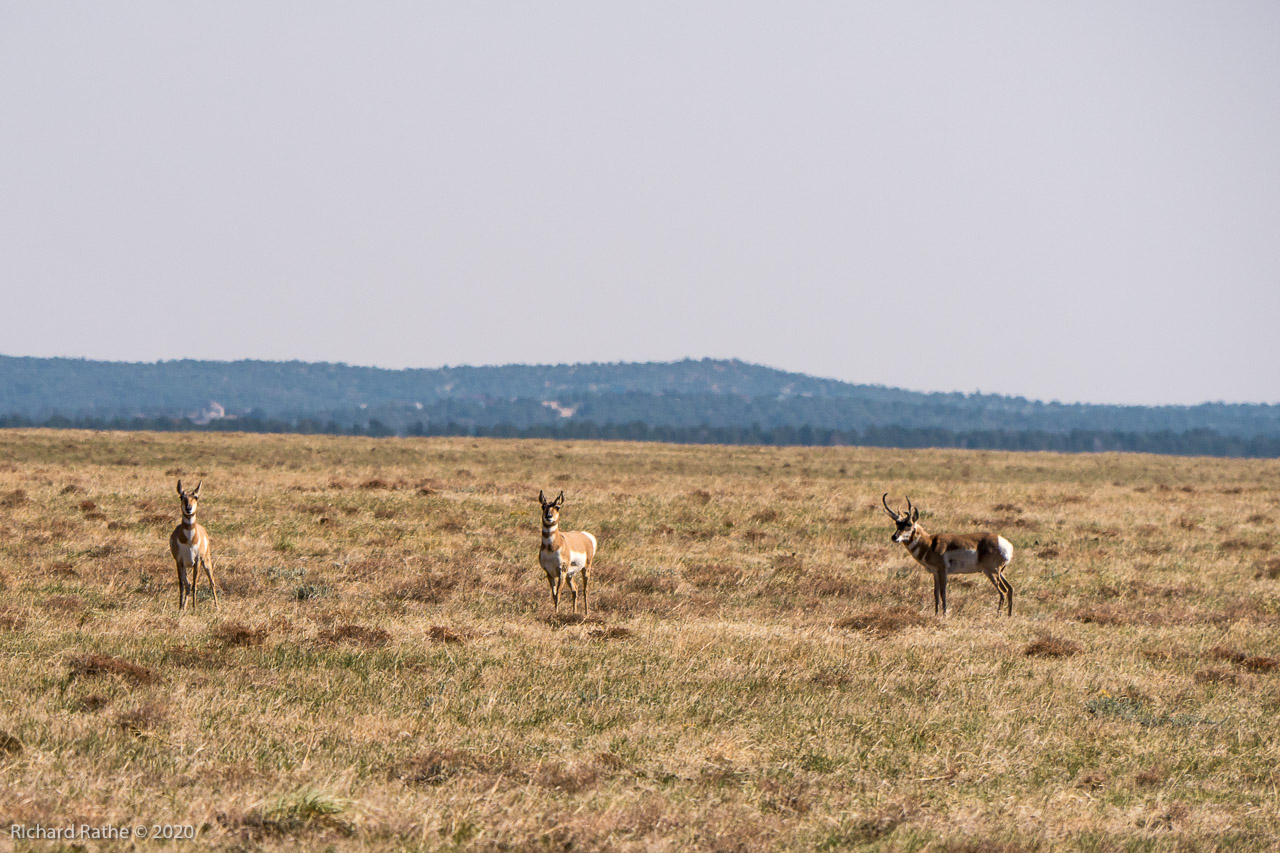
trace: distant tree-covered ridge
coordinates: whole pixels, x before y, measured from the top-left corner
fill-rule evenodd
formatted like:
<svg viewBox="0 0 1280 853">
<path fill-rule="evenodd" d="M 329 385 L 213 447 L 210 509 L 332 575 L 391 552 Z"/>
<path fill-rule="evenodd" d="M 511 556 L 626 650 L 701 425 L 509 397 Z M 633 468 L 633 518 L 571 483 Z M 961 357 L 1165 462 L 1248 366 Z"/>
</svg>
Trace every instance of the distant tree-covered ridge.
<svg viewBox="0 0 1280 853">
<path fill-rule="evenodd" d="M 535 435 L 729 443 L 854 444 L 1070 450 L 1110 449 L 1217 455 L 1280 456 L 1280 405 L 1215 403 L 1154 407 L 1048 403 L 998 395 L 925 393 L 824 379 L 731 360 L 686 360 L 677 362 L 475 367 L 393 370 L 324 363 L 247 361 L 227 362 L 185 360 L 150 363 L 124 363 L 0 356 L 0 426 L 44 425 L 101 428 L 225 429 L 401 435 L 417 434 Z"/>
</svg>

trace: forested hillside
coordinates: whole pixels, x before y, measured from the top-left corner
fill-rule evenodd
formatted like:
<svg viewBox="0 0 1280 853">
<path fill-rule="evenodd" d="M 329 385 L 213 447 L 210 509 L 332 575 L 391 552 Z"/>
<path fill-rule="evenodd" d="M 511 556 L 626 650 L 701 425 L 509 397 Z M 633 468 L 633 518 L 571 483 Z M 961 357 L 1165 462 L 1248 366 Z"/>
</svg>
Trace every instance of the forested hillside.
<svg viewBox="0 0 1280 853">
<path fill-rule="evenodd" d="M 1218 455 L 1280 456 L 1280 406 L 1252 404 L 1146 407 L 1048 403 L 998 395 L 924 393 L 817 378 L 732 360 L 688 360 L 670 363 L 540 365 L 394 370 L 323 363 L 172 361 L 152 363 L 121 363 L 0 356 L 0 426 L 52 425 L 105 428 L 216 429 L 267 431 L 568 436 L 727 443 L 858 444 L 1074 450 L 1125 449 Z"/>
</svg>

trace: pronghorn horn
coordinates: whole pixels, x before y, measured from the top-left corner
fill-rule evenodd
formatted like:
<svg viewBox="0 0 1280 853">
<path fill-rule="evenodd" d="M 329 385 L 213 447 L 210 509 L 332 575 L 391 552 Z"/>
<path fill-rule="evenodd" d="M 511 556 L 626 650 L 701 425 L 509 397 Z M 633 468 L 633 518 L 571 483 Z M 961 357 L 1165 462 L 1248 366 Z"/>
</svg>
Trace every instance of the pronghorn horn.
<svg viewBox="0 0 1280 853">
<path fill-rule="evenodd" d="M 900 515 L 890 508 L 887 503 L 887 491 L 882 497 L 882 502 L 887 513 L 896 521 L 900 520 Z"/>
<path fill-rule="evenodd" d="M 909 497 L 907 497 L 907 515 L 910 516 L 914 508 L 911 503 Z"/>
</svg>

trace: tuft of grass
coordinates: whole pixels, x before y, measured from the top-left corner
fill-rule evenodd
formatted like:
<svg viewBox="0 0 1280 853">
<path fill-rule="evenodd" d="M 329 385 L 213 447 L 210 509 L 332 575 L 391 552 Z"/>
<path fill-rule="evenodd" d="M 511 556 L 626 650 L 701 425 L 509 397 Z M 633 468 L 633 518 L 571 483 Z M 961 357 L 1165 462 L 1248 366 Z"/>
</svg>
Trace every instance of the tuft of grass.
<svg viewBox="0 0 1280 853">
<path fill-rule="evenodd" d="M 109 704 L 110 700 L 107 696 L 99 693 L 93 693 L 82 697 L 70 704 L 71 709 L 80 712 L 95 712 Z"/>
<path fill-rule="evenodd" d="M 1167 778 L 1167 773 L 1160 769 L 1156 768 L 1148 768 L 1135 773 L 1133 779 L 1136 785 L 1144 787 L 1151 787 L 1163 784 Z"/>
<path fill-rule="evenodd" d="M 18 738 L 6 731 L 0 730 L 0 755 L 9 756 L 16 755 L 22 752 L 24 747 Z"/>
<path fill-rule="evenodd" d="M 347 808 L 348 802 L 323 791 L 309 786 L 281 796 L 272 802 L 263 804 L 236 820 L 229 820 L 224 816 L 223 821 L 240 834 L 257 841 L 273 837 L 293 837 L 334 831 L 343 836 L 352 836 L 355 830 L 347 823 L 338 818 Z"/>
<path fill-rule="evenodd" d="M 878 810 L 868 815 L 843 819 L 836 828 L 827 833 L 814 847 L 820 851 L 844 850 L 868 845 L 891 836 L 898 828 L 910 819 L 912 813 L 911 806 L 899 805 Z"/>
<path fill-rule="evenodd" d="M 1023 654 L 1027 656 L 1056 658 L 1061 657 L 1069 657 L 1082 652 L 1080 645 L 1072 641 L 1060 639 L 1048 634 L 1042 634 L 1023 648 Z"/>
<path fill-rule="evenodd" d="M 168 718 L 167 708 L 162 704 L 156 701 L 151 701 L 119 714 L 114 723 L 125 733 L 135 737 L 149 736 L 166 723 Z"/>
<path fill-rule="evenodd" d="M 294 817 L 306 821 L 341 814 L 345 809 L 345 802 L 322 790 L 308 787 L 282 797 L 269 811 L 273 814 Z"/>
<path fill-rule="evenodd" d="M 1084 705 L 1086 711 L 1097 717 L 1114 717 L 1124 721 L 1135 722 L 1145 727 L 1167 726 L 1217 725 L 1217 721 L 1193 714 L 1182 714 L 1156 713 L 1152 710 L 1150 701 L 1143 697 L 1128 695 L 1113 695 L 1105 691 L 1086 701 Z"/>
<path fill-rule="evenodd" d="M 450 575 L 425 574 L 395 582 L 386 594 L 387 598 L 403 601 L 411 601 L 424 604 L 438 604 L 444 601 L 457 584 L 457 579 Z"/>
<path fill-rule="evenodd" d="M 305 583 L 295 587 L 291 596 L 296 602 L 309 601 L 330 596 L 332 593 L 332 589 L 329 585 L 321 583 Z"/>
<path fill-rule="evenodd" d="M 1135 610 L 1129 607 L 1122 607 L 1107 603 L 1101 603 L 1096 605 L 1076 608 L 1069 614 L 1073 620 L 1086 624 L 1094 624 L 1108 626 L 1114 626 L 1131 624 L 1136 620 L 1147 620 L 1150 615 Z"/>
</svg>

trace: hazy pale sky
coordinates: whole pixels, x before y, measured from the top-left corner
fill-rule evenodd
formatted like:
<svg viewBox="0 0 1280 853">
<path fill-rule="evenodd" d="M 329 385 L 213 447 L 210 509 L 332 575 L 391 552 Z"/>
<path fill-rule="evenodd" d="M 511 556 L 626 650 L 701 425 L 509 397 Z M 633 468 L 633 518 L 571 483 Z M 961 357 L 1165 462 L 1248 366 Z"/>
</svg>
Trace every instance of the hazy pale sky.
<svg viewBox="0 0 1280 853">
<path fill-rule="evenodd" d="M 1133 403 L 1280 402 L 1280 3 L 1260 2 L 589 2 L 68 2 L 0 0 L 0 354 L 143 361 L 174 358 L 323 360 L 389 367 L 730 357 L 837 379 L 926 390 L 1003 392 L 1047 400 Z"/>
</svg>

